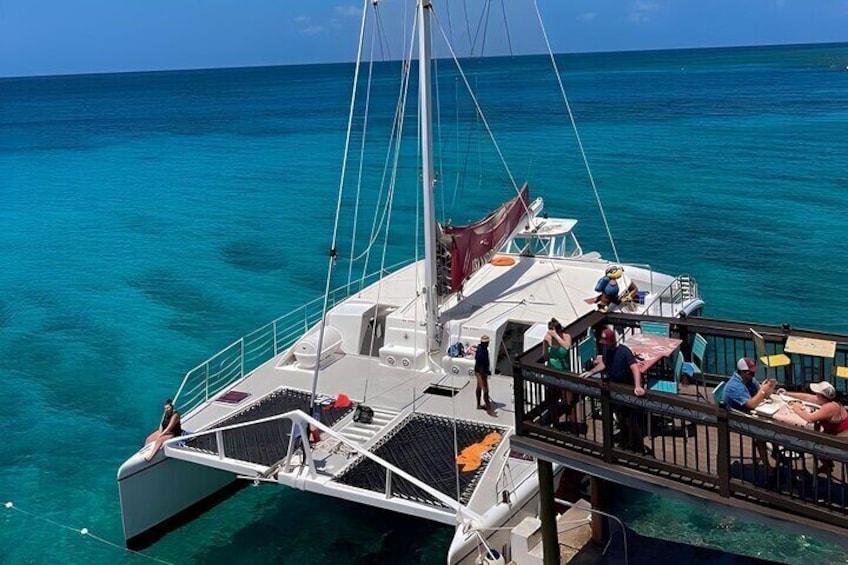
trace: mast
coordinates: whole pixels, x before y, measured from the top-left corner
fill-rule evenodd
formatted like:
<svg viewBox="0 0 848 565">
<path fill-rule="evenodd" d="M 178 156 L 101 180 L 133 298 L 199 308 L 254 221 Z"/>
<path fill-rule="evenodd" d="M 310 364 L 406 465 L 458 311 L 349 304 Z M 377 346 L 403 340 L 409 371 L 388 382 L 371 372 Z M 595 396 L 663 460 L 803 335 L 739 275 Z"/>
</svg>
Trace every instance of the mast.
<svg viewBox="0 0 848 565">
<path fill-rule="evenodd" d="M 433 192 L 434 181 L 432 144 L 431 57 L 430 16 L 431 0 L 419 0 L 418 5 L 419 63 L 419 89 L 420 139 L 422 162 L 422 176 L 425 258 L 425 312 L 428 350 L 433 351 L 439 348 L 436 332 L 436 324 L 438 317 L 438 298 L 436 290 L 436 222 Z"/>
</svg>

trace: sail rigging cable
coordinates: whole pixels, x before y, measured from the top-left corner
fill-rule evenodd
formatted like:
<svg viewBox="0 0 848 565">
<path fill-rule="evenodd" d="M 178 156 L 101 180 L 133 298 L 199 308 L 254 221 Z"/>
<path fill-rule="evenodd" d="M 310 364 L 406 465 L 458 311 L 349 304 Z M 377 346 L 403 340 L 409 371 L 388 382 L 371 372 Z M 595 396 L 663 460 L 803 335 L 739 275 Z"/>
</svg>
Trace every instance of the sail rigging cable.
<svg viewBox="0 0 848 565">
<path fill-rule="evenodd" d="M 507 174 L 517 196 L 521 195 L 520 189 L 495 138 L 492 130 L 473 91 L 455 52 L 434 9 L 432 15 L 437 24 L 439 29 L 461 78 L 469 94 L 477 112 L 483 124 L 503 167 Z M 526 203 L 521 202 L 528 217 L 532 217 L 532 213 Z"/>
<path fill-rule="evenodd" d="M 400 150 L 400 131 L 402 131 L 402 123 L 405 115 L 406 95 L 408 88 L 414 42 L 414 36 L 411 36 L 407 58 L 403 60 L 401 70 L 402 74 L 391 134 L 389 139 L 380 186 L 380 191 L 373 218 L 371 235 L 368 246 L 360 255 L 351 259 L 355 262 L 365 256 L 365 260 L 360 283 L 360 288 L 364 287 L 364 283 L 370 258 L 370 254 L 373 245 L 377 240 L 389 210 L 388 198 L 378 225 L 377 220 L 380 211 L 379 206 L 386 184 L 390 169 L 392 173 L 389 181 L 390 185 L 389 190 L 393 190 L 397 167 L 397 154 Z M 390 167 L 392 161 L 394 166 Z"/>
<path fill-rule="evenodd" d="M 511 40 L 511 36 L 508 23 L 506 12 L 505 4 L 505 0 L 501 0 L 501 5 L 505 32 L 510 56 L 513 56 L 513 49 Z"/>
<path fill-rule="evenodd" d="M 381 13 L 376 9 L 378 4 L 377 2 L 373 2 L 375 19 L 375 24 L 374 24 L 379 31 L 378 37 L 380 41 L 380 47 L 381 57 L 383 61 L 391 59 L 391 51 L 389 42 L 385 40 L 387 36 L 382 21 Z"/>
<path fill-rule="evenodd" d="M 360 145 L 359 163 L 358 170 L 354 211 L 350 252 L 350 258 L 354 257 L 357 235 L 358 218 L 363 172 L 364 167 L 365 145 L 367 135 L 371 93 L 371 88 L 373 75 L 374 51 L 376 27 L 372 25 L 371 31 L 370 50 L 370 55 L 366 85 L 366 96 Z M 350 294 L 350 286 L 352 281 L 354 260 L 350 260 L 349 265 L 347 285 L 347 293 Z M 376 13 L 377 8 L 377 3 L 372 4 Z"/>
<path fill-rule="evenodd" d="M 619 257 L 611 231 L 598 191 L 583 145 L 576 123 L 552 49 L 538 5 L 537 0 L 533 0 L 534 6 L 541 30 L 555 74 L 568 114 L 583 161 L 596 199 L 605 228 L 611 244 L 616 263 L 620 263 Z"/>
<path fill-rule="evenodd" d="M 322 310 L 322 317 L 319 332 L 317 347 L 318 357 L 313 376 L 311 389 L 310 404 L 311 409 L 315 410 L 315 400 L 317 389 L 318 378 L 321 366 L 321 355 L 325 334 L 326 320 L 332 281 L 332 274 L 337 254 L 336 250 L 341 208 L 351 136 L 361 62 L 365 33 L 365 26 L 367 18 L 367 8 L 369 0 L 363 0 L 363 5 L 353 84 L 342 165 L 333 229 Z"/>
<path fill-rule="evenodd" d="M 407 60 L 403 64 L 404 73 L 401 78 L 401 89 L 397 106 L 396 120 L 392 133 L 394 159 L 391 170 L 392 172 L 385 207 L 385 229 L 379 274 L 382 276 L 385 271 L 387 249 L 390 232 L 393 204 L 401 146 L 403 139 L 403 128 L 409 88 L 412 55 L 414 44 L 414 33 L 411 37 Z M 367 370 L 363 396 L 363 402 L 367 401 L 367 393 L 370 380 L 371 371 Z M 372 349 L 377 329 L 377 322 L 376 318 L 371 328 L 371 339 Z M 378 283 L 377 289 L 376 304 L 380 305 L 383 285 Z M 370 368 L 374 360 L 370 355 L 368 364 Z M 387 157 L 392 154 L 392 147 L 390 147 Z M 416 250 L 416 270 L 417 268 L 417 248 Z M 377 210 L 375 208 L 375 220 Z M 379 316 L 379 310 L 375 313 Z M 418 223 L 416 221 L 416 231 Z M 369 244 L 369 254 L 371 246 Z"/>
</svg>

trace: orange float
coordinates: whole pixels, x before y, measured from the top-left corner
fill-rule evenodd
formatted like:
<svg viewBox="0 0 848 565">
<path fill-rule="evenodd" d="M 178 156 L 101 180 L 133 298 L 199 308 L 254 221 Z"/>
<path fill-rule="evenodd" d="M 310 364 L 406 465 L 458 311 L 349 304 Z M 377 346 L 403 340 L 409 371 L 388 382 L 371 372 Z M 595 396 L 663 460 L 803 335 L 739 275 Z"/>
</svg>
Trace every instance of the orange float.
<svg viewBox="0 0 848 565">
<path fill-rule="evenodd" d="M 495 266 L 510 266 L 515 264 L 515 259 L 511 257 L 505 256 L 496 256 L 489 262 Z"/>
</svg>

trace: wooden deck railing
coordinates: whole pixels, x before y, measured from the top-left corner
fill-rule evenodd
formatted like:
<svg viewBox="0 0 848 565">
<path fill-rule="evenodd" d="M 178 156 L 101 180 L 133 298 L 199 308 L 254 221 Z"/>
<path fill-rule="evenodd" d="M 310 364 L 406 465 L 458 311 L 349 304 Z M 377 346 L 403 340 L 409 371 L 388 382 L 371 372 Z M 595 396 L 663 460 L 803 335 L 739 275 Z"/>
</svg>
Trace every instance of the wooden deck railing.
<svg viewBox="0 0 848 565">
<path fill-rule="evenodd" d="M 645 397 L 636 397 L 631 386 L 618 385 L 599 378 L 582 379 L 577 374 L 584 359 L 594 356 L 593 328 L 610 324 L 621 330 L 637 326 L 641 318 L 630 315 L 591 313 L 565 329 L 576 339 L 572 353 L 572 371 L 559 371 L 543 365 L 541 345 L 519 357 L 514 373 L 517 436 L 543 441 L 566 461 L 571 453 L 623 471 L 629 469 L 673 480 L 682 491 L 703 492 L 726 499 L 733 498 L 843 528 L 848 528 L 848 446 L 845 440 L 816 431 L 730 411 L 713 402 L 710 394 L 706 400 L 686 395 L 648 392 Z M 702 334 L 710 344 L 705 365 L 708 380 L 727 378 L 739 356 L 754 356 L 749 327 L 761 332 L 775 349 L 780 349 L 785 328 L 700 319 L 651 319 L 671 323 L 673 335 L 684 340 L 684 349 L 696 332 Z M 793 334 L 837 341 L 837 358 L 824 364 L 825 369 L 833 363 L 844 364 L 848 343 L 846 336 L 792 330 Z M 784 375 L 790 388 L 799 388 L 813 379 L 792 367 Z M 792 355 L 793 366 L 815 365 L 821 372 L 822 359 Z M 832 461 L 832 474 L 817 472 Z M 845 391 L 845 383 L 835 383 L 839 391 Z M 843 381 L 825 374 L 824 379 Z"/>
</svg>

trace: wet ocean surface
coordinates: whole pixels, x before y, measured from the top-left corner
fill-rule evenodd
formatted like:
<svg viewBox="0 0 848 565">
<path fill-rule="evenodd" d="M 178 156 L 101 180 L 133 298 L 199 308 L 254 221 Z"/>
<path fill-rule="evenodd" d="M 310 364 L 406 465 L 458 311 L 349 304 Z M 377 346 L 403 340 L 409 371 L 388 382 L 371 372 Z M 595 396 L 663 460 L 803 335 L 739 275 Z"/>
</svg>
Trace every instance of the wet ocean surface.
<svg viewBox="0 0 848 565">
<path fill-rule="evenodd" d="M 158 422 L 162 400 L 174 394 L 184 373 L 233 340 L 323 292 L 352 76 L 351 65 L 311 66 L 0 80 L 0 372 L 4 380 L 3 456 L 0 460 L 0 501 L 119 543 L 122 539 L 115 471 Z M 700 284 L 709 315 L 845 332 L 846 308 L 839 289 L 848 278 L 845 200 L 848 146 L 848 45 L 834 45 L 575 55 L 560 60 L 570 98 L 622 261 L 645 263 L 662 272 L 693 274 Z M 291 490 L 251 486 L 145 551 L 170 563 L 442 563 L 452 532 L 444 527 Z M 529 179 L 532 194 L 544 196 L 551 214 L 579 218 L 578 235 L 584 248 L 613 256 L 545 57 L 483 60 L 466 69 L 477 77 L 481 103 L 518 182 Z M 792 563 L 846 563 L 843 551 L 818 540 L 756 526 L 638 493 L 620 493 L 617 512 L 637 533 Z M 467 100 L 458 99 L 453 79 L 441 82 L 438 214 L 457 223 L 479 216 L 513 194 L 490 146 L 485 146 Z M 0 507 L 0 563 L 80 562 L 148 563 L 42 520 Z M 386 265 L 416 254 L 416 172 L 407 165 L 396 189 Z M 384 64 L 376 81 L 390 92 L 372 99 L 374 140 L 389 127 L 394 106 L 397 66 Z M 371 224 L 382 166 L 365 167 L 357 253 Z M 349 181 L 339 247 L 344 259 L 349 253 L 355 186 Z M 665 552 L 651 558 L 675 558 L 679 550 L 669 543 Z M 347 263 L 340 261 L 337 284 L 347 280 Z M 410 117 L 404 135 L 415 135 L 415 119 Z M 385 152 L 385 142 L 377 141 L 373 156 Z M 370 265 L 380 265 L 381 243 Z"/>
</svg>

